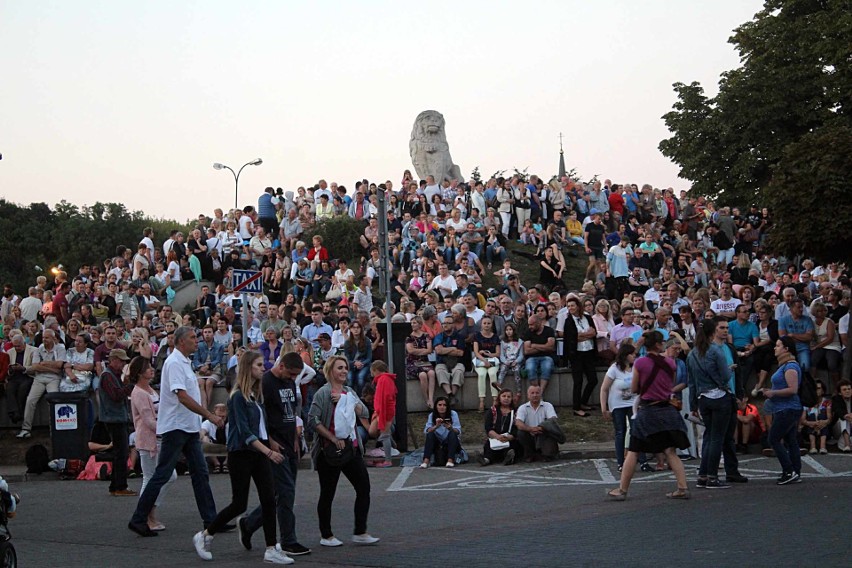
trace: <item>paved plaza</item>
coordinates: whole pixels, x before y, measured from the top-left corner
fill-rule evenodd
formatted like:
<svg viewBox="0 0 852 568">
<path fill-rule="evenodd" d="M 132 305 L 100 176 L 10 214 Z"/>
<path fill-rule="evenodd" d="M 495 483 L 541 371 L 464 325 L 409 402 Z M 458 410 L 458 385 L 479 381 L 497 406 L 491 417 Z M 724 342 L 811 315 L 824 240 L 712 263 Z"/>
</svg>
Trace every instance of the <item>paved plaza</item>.
<svg viewBox="0 0 852 568">
<path fill-rule="evenodd" d="M 369 531 L 383 539 L 377 547 L 356 547 L 347 542 L 352 526 L 353 491 L 343 479 L 334 505 L 333 528 L 346 545 L 336 549 L 320 549 L 315 509 L 318 487 L 314 472 L 303 470 L 299 473 L 297 498 L 298 536 L 314 553 L 297 559 L 297 565 L 330 566 L 642 566 L 675 562 L 693 566 L 766 565 L 842 565 L 848 562 L 849 540 L 847 522 L 837 522 L 838 504 L 848 503 L 852 494 L 852 455 L 805 456 L 802 485 L 777 487 L 778 461 L 760 456 L 741 456 L 741 471 L 752 480 L 727 490 L 694 490 L 691 502 L 671 502 L 663 496 L 675 486 L 670 472 L 638 473 L 626 503 L 605 502 L 604 490 L 615 485 L 618 473 L 612 459 L 587 459 L 505 467 L 409 468 L 371 469 L 372 501 Z M 158 538 L 140 539 L 125 529 L 136 499 L 109 497 L 106 483 L 34 481 L 15 484 L 23 499 L 19 516 L 11 524 L 22 567 L 140 567 L 202 565 L 191 546 L 191 535 L 201 527 L 188 477 L 181 477 L 169 495 L 159 517 L 169 527 Z M 255 534 L 253 552 L 244 551 L 235 533 L 216 535 L 211 566 L 230 567 L 262 562 L 262 535 Z M 226 475 L 211 476 L 218 507 L 226 505 L 231 489 Z M 697 461 L 686 462 L 693 487 Z M 131 487 L 138 490 L 139 480 L 131 480 Z"/>
</svg>

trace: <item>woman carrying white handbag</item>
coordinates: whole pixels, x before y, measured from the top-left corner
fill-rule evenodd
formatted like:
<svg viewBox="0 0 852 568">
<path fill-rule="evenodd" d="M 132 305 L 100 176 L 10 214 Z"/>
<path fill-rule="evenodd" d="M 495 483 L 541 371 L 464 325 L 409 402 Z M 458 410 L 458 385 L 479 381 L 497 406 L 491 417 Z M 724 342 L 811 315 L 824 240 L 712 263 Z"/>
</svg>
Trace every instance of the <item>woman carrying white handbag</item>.
<svg viewBox="0 0 852 568">
<path fill-rule="evenodd" d="M 495 400 L 495 404 L 485 414 L 485 429 L 487 437 L 482 453 L 477 458 L 481 466 L 486 466 L 493 463 L 501 462 L 505 465 L 510 465 L 515 462 L 520 450 L 516 437 L 514 397 L 511 389 L 502 389 Z"/>
</svg>

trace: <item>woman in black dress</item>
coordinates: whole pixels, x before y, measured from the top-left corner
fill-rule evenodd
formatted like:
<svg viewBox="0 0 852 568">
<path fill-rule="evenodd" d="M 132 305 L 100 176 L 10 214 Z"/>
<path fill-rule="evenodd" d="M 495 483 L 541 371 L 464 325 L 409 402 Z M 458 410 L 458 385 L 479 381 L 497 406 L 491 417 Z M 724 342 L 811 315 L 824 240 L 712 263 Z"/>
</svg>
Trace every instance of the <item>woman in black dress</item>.
<svg viewBox="0 0 852 568">
<path fill-rule="evenodd" d="M 564 269 L 564 264 L 555 257 L 552 248 L 548 247 L 544 249 L 544 258 L 540 262 L 540 282 L 548 288 L 548 290 L 553 290 L 557 284 L 562 285 L 562 276 Z"/>
</svg>

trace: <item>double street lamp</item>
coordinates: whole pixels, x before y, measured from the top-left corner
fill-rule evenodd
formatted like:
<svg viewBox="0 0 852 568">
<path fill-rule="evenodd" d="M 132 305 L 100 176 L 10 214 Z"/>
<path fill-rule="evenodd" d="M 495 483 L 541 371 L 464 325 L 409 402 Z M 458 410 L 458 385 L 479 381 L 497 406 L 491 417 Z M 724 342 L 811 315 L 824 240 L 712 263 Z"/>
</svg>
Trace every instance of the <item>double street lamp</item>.
<svg viewBox="0 0 852 568">
<path fill-rule="evenodd" d="M 262 159 L 258 158 L 245 164 L 236 172 L 230 167 L 224 164 L 218 162 L 213 164 L 213 168 L 216 170 L 228 169 L 234 177 L 235 181 L 235 209 L 238 208 L 238 187 L 239 177 L 243 169 L 248 165 L 257 166 L 262 165 Z"/>
</svg>

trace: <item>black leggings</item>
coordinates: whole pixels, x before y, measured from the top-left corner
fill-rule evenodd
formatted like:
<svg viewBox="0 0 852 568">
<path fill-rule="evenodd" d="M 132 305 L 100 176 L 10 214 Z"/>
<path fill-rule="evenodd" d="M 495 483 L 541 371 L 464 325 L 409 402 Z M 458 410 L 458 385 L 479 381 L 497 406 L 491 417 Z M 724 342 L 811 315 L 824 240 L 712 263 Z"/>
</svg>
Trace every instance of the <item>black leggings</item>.
<svg viewBox="0 0 852 568">
<path fill-rule="evenodd" d="M 595 365 L 596 359 L 596 354 L 594 350 L 588 351 L 577 351 L 570 359 L 572 371 L 573 383 L 573 406 L 574 410 L 580 410 L 582 405 L 588 405 L 590 398 L 597 383 L 597 375 Z M 583 387 L 583 380 L 584 374 L 586 381 L 585 389 Z"/>
<path fill-rule="evenodd" d="M 318 454 L 316 469 L 318 474 L 320 486 L 320 492 L 317 510 L 319 521 L 319 526 L 322 538 L 331 538 L 334 534 L 331 528 L 331 518 L 332 506 L 341 472 L 349 480 L 356 492 L 354 507 L 355 524 L 353 534 L 363 534 L 367 532 L 367 522 L 370 505 L 370 480 L 365 464 L 358 448 L 355 448 L 355 457 L 341 467 L 330 466 L 326 461 L 322 452 Z"/>
<path fill-rule="evenodd" d="M 276 545 L 276 514 L 273 477 L 269 459 L 265 455 L 253 450 L 228 451 L 228 464 L 232 490 L 232 500 L 230 504 L 219 512 L 207 528 L 208 534 L 213 535 L 220 530 L 229 522 L 246 511 L 251 480 L 253 479 L 258 493 L 262 513 L 264 537 L 267 547 Z"/>
</svg>

